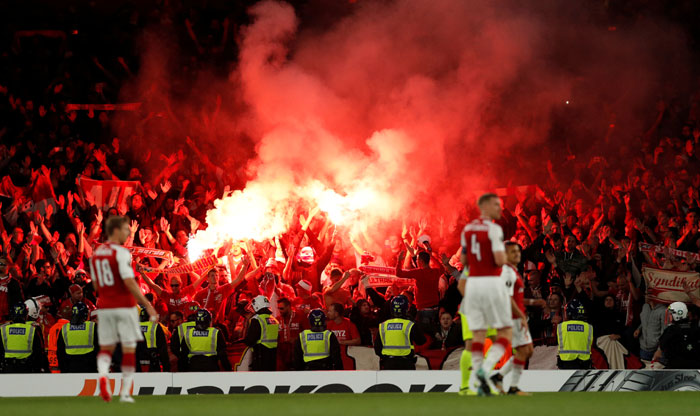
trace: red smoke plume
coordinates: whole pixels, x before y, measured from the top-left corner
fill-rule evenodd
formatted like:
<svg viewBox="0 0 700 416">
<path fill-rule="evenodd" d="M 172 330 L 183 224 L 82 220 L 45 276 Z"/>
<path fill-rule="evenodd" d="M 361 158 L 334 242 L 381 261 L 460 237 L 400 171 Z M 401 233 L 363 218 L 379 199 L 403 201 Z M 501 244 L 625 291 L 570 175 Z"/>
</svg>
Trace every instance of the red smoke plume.
<svg viewBox="0 0 700 416">
<path fill-rule="evenodd" d="M 536 169 L 561 148 L 551 139 L 552 117 L 568 101 L 578 105 L 581 123 L 588 123 L 590 145 L 603 137 L 611 113 L 616 113 L 617 125 L 635 134 L 643 128 L 636 120 L 641 103 L 646 103 L 668 72 L 659 61 L 671 55 L 684 62 L 685 47 L 671 28 L 650 22 L 612 32 L 588 24 L 586 13 L 575 6 L 546 1 L 528 7 L 514 1 L 450 1 L 398 0 L 394 1 L 359 1 L 321 27 L 299 21 L 291 5 L 273 0 L 260 3 L 249 10 L 253 22 L 241 31 L 239 64 L 225 81 L 206 74 L 192 81 L 193 93 L 186 101 L 167 94 L 157 102 L 170 109 L 172 119 L 199 120 L 185 126 L 171 125 L 178 133 L 187 132 L 227 156 L 218 160 L 231 171 L 247 177 L 245 188 L 216 202 L 216 208 L 207 214 L 208 230 L 195 236 L 195 251 L 221 243 L 226 238 L 268 238 L 286 230 L 299 205 L 318 205 L 341 225 L 372 227 L 403 217 L 416 217 L 429 213 L 454 220 L 471 193 L 498 185 L 544 183 Z M 141 80 L 161 79 L 165 57 L 148 54 Z M 200 116 L 207 107 L 217 118 Z M 149 52 L 163 41 L 150 41 Z"/>
</svg>

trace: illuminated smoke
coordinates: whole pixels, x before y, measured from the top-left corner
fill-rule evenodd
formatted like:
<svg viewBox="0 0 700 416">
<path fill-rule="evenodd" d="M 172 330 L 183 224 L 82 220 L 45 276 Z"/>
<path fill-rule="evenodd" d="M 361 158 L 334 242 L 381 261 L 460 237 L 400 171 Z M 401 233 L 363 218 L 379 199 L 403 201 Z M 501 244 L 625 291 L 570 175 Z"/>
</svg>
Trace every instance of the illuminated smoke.
<svg viewBox="0 0 700 416">
<path fill-rule="evenodd" d="M 528 155 L 540 160 L 548 157 L 543 146 L 552 126 L 552 113 L 568 99 L 597 108 L 602 97 L 582 94 L 581 78 L 590 85 L 605 84 L 614 98 L 615 111 L 626 116 L 630 130 L 641 127 L 629 121 L 637 102 L 648 99 L 648 89 L 637 87 L 660 80 L 653 55 L 676 38 L 672 31 L 656 27 L 611 38 L 576 15 L 576 8 L 564 9 L 556 2 L 544 2 L 539 10 L 519 7 L 516 2 L 403 0 L 390 2 L 358 2 L 355 9 L 328 28 L 300 30 L 292 6 L 276 1 L 261 2 L 249 10 L 254 22 L 243 30 L 239 69 L 235 74 L 251 117 L 251 135 L 257 137 L 257 157 L 248 164 L 251 178 L 244 190 L 218 201 L 206 218 L 210 229 L 195 236 L 197 244 L 216 246 L 227 238 L 269 238 L 286 230 L 297 207 L 318 205 L 338 225 L 373 227 L 401 217 L 431 214 L 454 220 L 466 198 L 471 203 L 471 193 L 513 181 L 517 184 L 541 183 L 543 177 L 522 169 Z M 592 112 L 582 114 L 607 127 L 607 117 Z"/>
<path fill-rule="evenodd" d="M 673 81 L 684 81 L 687 54 L 674 29 L 648 20 L 610 33 L 588 22 L 592 20 L 576 3 L 551 0 L 525 4 L 519 1 L 411 0 L 379 1 L 363 0 L 347 6 L 348 10 L 320 25 L 300 24 L 291 5 L 273 0 L 259 3 L 249 10 L 253 23 L 241 31 L 239 63 L 226 81 L 205 75 L 192 82 L 193 97 L 168 104 L 179 120 L 179 114 L 197 114 L 221 95 L 224 101 L 219 119 L 168 127 L 182 137 L 182 129 L 216 152 L 227 171 L 245 172 L 245 187 L 217 201 L 205 219 L 210 227 L 193 237 L 190 248 L 195 254 L 229 239 L 267 239 L 286 231 L 299 213 L 317 204 L 336 224 L 350 228 L 363 226 L 379 232 L 405 217 L 417 218 L 429 214 L 453 224 L 465 203 L 473 205 L 473 193 L 498 186 L 546 183 L 545 161 L 565 147 L 560 136 L 551 138 L 552 114 L 576 106 L 578 121 L 588 135 L 580 139 L 586 152 L 604 154 L 602 143 L 611 113 L 616 113 L 616 130 L 632 137 L 647 127 L 636 118 L 669 71 L 665 62 L 675 62 Z M 323 1 L 313 2 L 305 9 L 310 21 L 324 12 Z M 162 45 L 147 62 L 164 65 Z M 167 72 L 162 70 L 139 76 L 143 80 Z"/>
</svg>

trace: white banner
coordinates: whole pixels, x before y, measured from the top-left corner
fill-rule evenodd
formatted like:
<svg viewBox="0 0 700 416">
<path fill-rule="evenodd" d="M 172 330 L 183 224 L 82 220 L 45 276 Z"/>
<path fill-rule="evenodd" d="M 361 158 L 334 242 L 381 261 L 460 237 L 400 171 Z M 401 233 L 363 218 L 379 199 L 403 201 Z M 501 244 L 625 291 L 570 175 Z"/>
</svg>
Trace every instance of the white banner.
<svg viewBox="0 0 700 416">
<path fill-rule="evenodd" d="M 684 286 L 688 286 L 694 296 L 700 296 L 700 274 L 696 272 L 683 272 L 671 270 L 667 270 L 644 266 L 642 272 L 647 288 L 646 294 L 649 298 L 658 302 L 669 304 L 677 301 L 690 303 L 691 299 L 685 291 Z"/>
<path fill-rule="evenodd" d="M 203 373 L 136 373 L 133 394 L 138 395 L 234 394 L 253 393 L 273 393 L 277 394 L 346 392 L 351 393 L 386 392 L 441 392 L 454 393 L 458 391 L 461 377 L 459 371 L 418 371 L 342 371 L 298 372 L 225 372 Z M 527 369 L 522 375 L 519 387 L 525 391 L 536 392 L 581 391 L 645 391 L 700 390 L 700 372 L 696 370 L 581 370 L 577 371 L 563 370 L 540 371 Z M 96 396 L 98 392 L 96 374 L 0 374 L 0 397 Z M 115 394 L 120 394 L 121 376 L 118 372 L 110 378 Z M 509 377 L 505 378 L 505 387 L 509 387 Z"/>
</svg>

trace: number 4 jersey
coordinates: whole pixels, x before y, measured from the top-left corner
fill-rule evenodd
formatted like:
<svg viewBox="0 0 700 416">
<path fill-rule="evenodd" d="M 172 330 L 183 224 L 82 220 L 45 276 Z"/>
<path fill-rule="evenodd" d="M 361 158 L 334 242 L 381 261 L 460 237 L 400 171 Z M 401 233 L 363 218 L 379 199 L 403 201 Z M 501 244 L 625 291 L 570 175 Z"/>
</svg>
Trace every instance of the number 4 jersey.
<svg viewBox="0 0 700 416">
<path fill-rule="evenodd" d="M 124 308 L 136 306 L 135 300 L 124 284 L 123 279 L 134 278 L 135 274 L 132 264 L 131 257 L 131 253 L 125 248 L 119 245 L 110 243 L 106 243 L 99 246 L 94 252 L 93 256 L 90 261 L 90 266 L 92 278 L 97 281 L 98 288 L 99 304 L 99 309 Z"/>
<path fill-rule="evenodd" d="M 497 224 L 491 220 L 483 219 L 476 219 L 465 226 L 462 232 L 461 239 L 462 250 L 466 255 L 468 260 L 469 276 L 487 276 L 500 277 L 502 269 L 496 265 L 493 252 L 505 252 L 502 228 Z"/>
</svg>

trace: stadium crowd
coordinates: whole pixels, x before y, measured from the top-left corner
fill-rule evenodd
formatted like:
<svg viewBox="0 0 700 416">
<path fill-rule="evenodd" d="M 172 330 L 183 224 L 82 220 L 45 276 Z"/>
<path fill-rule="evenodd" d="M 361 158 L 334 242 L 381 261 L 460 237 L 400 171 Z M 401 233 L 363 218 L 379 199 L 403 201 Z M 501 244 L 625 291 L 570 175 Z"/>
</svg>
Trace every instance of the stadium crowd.
<svg viewBox="0 0 700 416">
<path fill-rule="evenodd" d="M 33 318 L 43 329 L 45 349 L 50 349 L 49 330 L 61 319 L 70 320 L 73 305 L 82 301 L 93 312 L 101 303 L 92 286 L 88 262 L 95 247 L 103 240 L 103 223 L 110 214 L 130 217 L 131 241 L 126 245 L 170 251 L 181 264 L 188 262 L 187 243 L 190 234 L 206 227 L 205 214 L 236 179 L 191 139 L 173 145 L 173 153 L 160 155 L 150 151 L 144 139 L 113 137 L 112 110 L 70 108 L 69 103 L 106 104 L 116 102 L 120 85 L 133 75 L 130 63 L 138 61 L 132 35 L 150 20 L 171 18 L 192 49 L 192 72 L 205 62 L 235 59 L 235 45 L 228 18 L 205 17 L 194 8 L 146 16 L 126 9 L 100 49 L 104 56 L 90 54 L 90 46 L 72 40 L 72 27 L 49 31 L 16 31 L 11 45 L 3 45 L 0 81 L 0 160 L 1 194 L 0 323 L 8 322 L 12 305 L 34 298 L 39 310 Z M 639 251 L 641 241 L 696 254 L 700 251 L 700 118 L 700 92 L 658 102 L 656 118 L 649 120 L 650 129 L 610 158 L 589 151 L 575 155 L 557 155 L 547 163 L 547 176 L 539 185 L 504 191 L 504 215 L 501 221 L 506 237 L 522 245 L 523 258 L 519 268 L 526 281 L 526 301 L 530 328 L 536 345 L 557 345 L 555 328 L 563 319 L 563 305 L 575 298 L 585 305 L 596 337 L 609 336 L 645 361 L 663 360 L 657 348 L 664 327 L 665 305 L 648 298 L 641 272 L 642 264 L 683 271 L 700 271 L 699 263 L 669 250 L 659 253 Z M 162 259 L 137 255 L 135 267 L 143 292 L 153 301 L 168 336 L 199 307 L 207 309 L 229 345 L 244 341 L 252 313 L 249 302 L 259 294 L 266 295 L 280 324 L 278 369 L 294 368 L 293 342 L 307 325 L 306 316 L 315 307 L 326 311 L 329 326 L 341 345 L 373 346 L 380 322 L 389 317 L 389 300 L 402 293 L 411 301 L 410 314 L 428 333 L 427 349 L 448 349 L 462 345 L 461 327 L 458 323 L 459 233 L 467 218 L 449 224 L 428 212 L 416 224 L 397 218 L 395 229 L 386 235 L 341 235 L 322 212 L 299 212 L 302 219 L 286 233 L 268 241 L 239 241 L 227 248 L 229 263 L 196 273 L 164 274 L 157 270 L 167 265 Z M 140 181 L 135 193 L 105 205 L 82 187 L 77 178 L 105 181 Z M 368 276 L 378 271 L 404 278 L 389 286 L 373 285 Z M 696 326 L 700 313 L 692 304 L 690 318 Z M 145 124 L 154 114 L 142 114 L 134 110 Z M 157 171 L 142 172 L 141 166 L 155 167 Z"/>
</svg>

